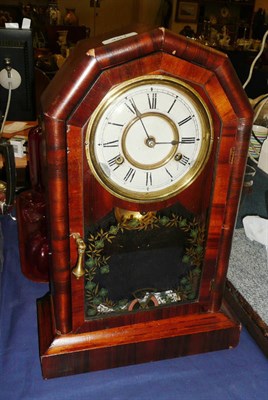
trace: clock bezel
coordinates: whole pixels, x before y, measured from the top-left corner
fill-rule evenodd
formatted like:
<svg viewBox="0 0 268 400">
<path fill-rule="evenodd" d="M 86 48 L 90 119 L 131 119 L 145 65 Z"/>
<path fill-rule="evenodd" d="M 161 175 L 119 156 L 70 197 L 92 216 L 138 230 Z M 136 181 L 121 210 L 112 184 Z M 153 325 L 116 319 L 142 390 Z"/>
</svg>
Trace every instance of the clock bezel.
<svg viewBox="0 0 268 400">
<path fill-rule="evenodd" d="M 171 76 L 159 74 L 149 74 L 133 78 L 116 85 L 109 90 L 96 108 L 91 116 L 86 132 L 85 146 L 87 161 L 94 176 L 104 189 L 105 189 L 114 196 L 125 201 L 137 203 L 153 203 L 169 199 L 183 191 L 188 187 L 196 180 L 203 170 L 209 158 L 213 144 L 213 138 L 214 136 L 212 118 L 209 110 L 206 104 L 198 92 L 191 86 L 180 79 Z M 149 84 L 155 84 L 155 83 L 168 86 L 179 91 L 191 101 L 201 124 L 202 143 L 197 158 L 189 170 L 180 178 L 168 186 L 162 189 L 149 192 L 145 190 L 143 192 L 139 191 L 130 190 L 125 187 L 115 183 L 103 171 L 97 158 L 94 146 L 96 133 L 99 123 L 104 113 L 111 107 L 115 100 L 130 90 L 134 88 Z"/>
</svg>

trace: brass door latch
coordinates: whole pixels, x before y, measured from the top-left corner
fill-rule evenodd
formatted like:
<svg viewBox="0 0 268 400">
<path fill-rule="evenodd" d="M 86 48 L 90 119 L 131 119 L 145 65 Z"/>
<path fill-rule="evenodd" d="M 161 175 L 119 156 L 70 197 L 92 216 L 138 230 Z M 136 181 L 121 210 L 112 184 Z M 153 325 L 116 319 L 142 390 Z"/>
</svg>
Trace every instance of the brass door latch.
<svg viewBox="0 0 268 400">
<path fill-rule="evenodd" d="M 83 256 L 85 252 L 86 248 L 86 245 L 81 237 L 79 233 L 74 233 L 70 235 L 76 240 L 76 241 L 78 256 L 77 262 L 75 266 L 72 270 L 72 272 L 75 276 L 78 279 L 83 276 L 84 276 L 85 272 L 84 266 L 83 263 Z"/>
</svg>

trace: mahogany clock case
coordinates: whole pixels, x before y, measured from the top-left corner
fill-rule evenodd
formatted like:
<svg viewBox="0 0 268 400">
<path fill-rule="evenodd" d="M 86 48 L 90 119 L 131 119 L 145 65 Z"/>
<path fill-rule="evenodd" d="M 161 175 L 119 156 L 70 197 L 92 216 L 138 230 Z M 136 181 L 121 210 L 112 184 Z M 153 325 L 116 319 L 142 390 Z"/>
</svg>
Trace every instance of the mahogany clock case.
<svg viewBox="0 0 268 400">
<path fill-rule="evenodd" d="M 233 232 L 243 179 L 252 122 L 252 109 L 227 56 L 162 28 L 158 28 L 103 46 L 91 48 L 88 40 L 80 42 L 44 93 L 42 101 L 42 126 L 30 134 L 30 166 L 33 189 L 20 194 L 17 201 L 22 272 L 34 279 L 45 281 L 49 275 L 50 293 L 38 302 L 38 314 L 40 353 L 43 375 L 47 378 L 233 347 L 239 340 L 240 324 L 223 303 L 223 295 Z M 85 147 L 88 126 L 94 112 L 108 92 L 124 82 L 152 75 L 174 78 L 191 88 L 207 110 L 210 126 L 210 150 L 197 176 L 173 195 L 149 201 L 131 200 L 108 190 L 93 174 Z M 29 257 L 29 242 L 36 239 L 35 257 Z"/>
</svg>

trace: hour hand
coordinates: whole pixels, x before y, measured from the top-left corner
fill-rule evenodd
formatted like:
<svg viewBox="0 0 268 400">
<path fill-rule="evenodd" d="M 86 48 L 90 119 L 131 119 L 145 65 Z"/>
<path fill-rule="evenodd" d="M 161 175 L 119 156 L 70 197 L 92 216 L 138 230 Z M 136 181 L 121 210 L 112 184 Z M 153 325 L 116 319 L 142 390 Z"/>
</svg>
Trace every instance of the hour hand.
<svg viewBox="0 0 268 400">
<path fill-rule="evenodd" d="M 168 144 L 175 145 L 179 144 L 179 141 L 177 140 L 171 140 L 173 141 L 161 142 L 157 142 L 156 140 L 155 144 Z"/>
</svg>

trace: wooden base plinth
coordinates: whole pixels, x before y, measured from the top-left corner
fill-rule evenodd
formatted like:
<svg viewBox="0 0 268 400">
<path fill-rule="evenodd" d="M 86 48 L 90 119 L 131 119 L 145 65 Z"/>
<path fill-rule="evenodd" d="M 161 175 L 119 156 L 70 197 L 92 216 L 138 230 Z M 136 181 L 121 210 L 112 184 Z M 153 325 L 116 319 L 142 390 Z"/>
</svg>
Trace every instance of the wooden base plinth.
<svg viewBox="0 0 268 400">
<path fill-rule="evenodd" d="M 238 343 L 241 329 L 240 323 L 227 312 L 195 314 L 136 324 L 79 334 L 57 335 L 54 330 L 50 296 L 46 297 L 38 301 L 39 346 L 43 377 L 47 379 L 57 377 L 105 369 L 166 359 L 235 347 Z"/>
</svg>

